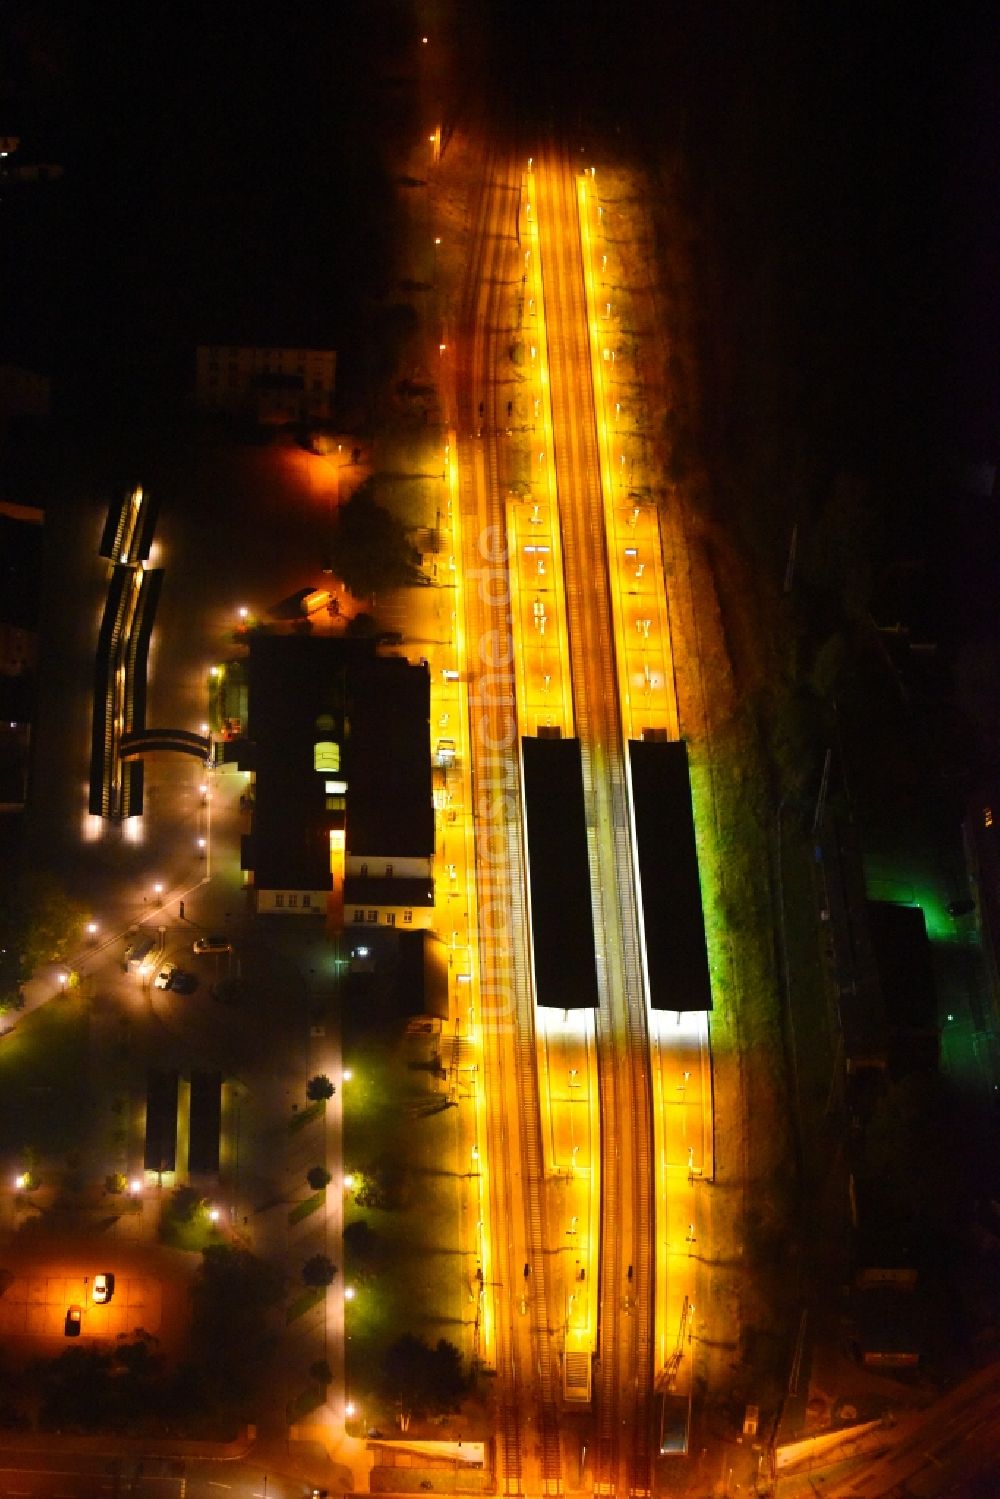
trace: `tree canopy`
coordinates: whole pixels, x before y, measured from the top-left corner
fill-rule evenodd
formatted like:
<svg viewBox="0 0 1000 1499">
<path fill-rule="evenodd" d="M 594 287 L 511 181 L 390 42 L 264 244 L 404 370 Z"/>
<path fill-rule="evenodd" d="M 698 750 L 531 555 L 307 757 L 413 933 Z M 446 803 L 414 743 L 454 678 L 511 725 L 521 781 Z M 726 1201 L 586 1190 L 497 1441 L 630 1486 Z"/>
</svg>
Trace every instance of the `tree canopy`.
<svg viewBox="0 0 1000 1499">
<path fill-rule="evenodd" d="M 4 991 L 0 998 L 9 998 L 12 991 L 43 964 L 63 959 L 70 947 L 81 938 L 85 916 L 84 908 L 71 898 L 55 878 L 41 870 L 20 869 L 10 881 L 8 892 L 0 910 L 0 982 Z"/>
<path fill-rule="evenodd" d="M 376 502 L 370 488 L 364 485 L 340 507 L 331 543 L 331 566 L 356 598 L 367 599 L 383 590 L 419 582 L 419 556 L 409 539 L 403 523 L 391 512 Z"/>
<path fill-rule="evenodd" d="M 337 1268 L 327 1256 L 321 1254 L 317 1254 L 310 1257 L 304 1264 L 302 1270 L 302 1276 L 306 1285 L 317 1288 L 329 1286 L 333 1281 L 337 1273 Z"/>
<path fill-rule="evenodd" d="M 441 1338 L 433 1348 L 423 1339 L 408 1332 L 386 1348 L 378 1376 L 380 1392 L 387 1401 L 400 1403 L 403 1410 L 420 1416 L 432 1412 L 443 1412 L 457 1409 L 468 1382 L 462 1369 L 462 1357 L 458 1347 Z"/>
<path fill-rule="evenodd" d="M 284 1279 L 279 1269 L 245 1250 L 213 1245 L 203 1251 L 202 1263 L 192 1286 L 192 1367 L 206 1403 L 221 1412 L 230 1409 L 249 1414 L 253 1394 L 267 1367 L 275 1340 L 267 1322 L 267 1311 L 281 1298 Z"/>
</svg>

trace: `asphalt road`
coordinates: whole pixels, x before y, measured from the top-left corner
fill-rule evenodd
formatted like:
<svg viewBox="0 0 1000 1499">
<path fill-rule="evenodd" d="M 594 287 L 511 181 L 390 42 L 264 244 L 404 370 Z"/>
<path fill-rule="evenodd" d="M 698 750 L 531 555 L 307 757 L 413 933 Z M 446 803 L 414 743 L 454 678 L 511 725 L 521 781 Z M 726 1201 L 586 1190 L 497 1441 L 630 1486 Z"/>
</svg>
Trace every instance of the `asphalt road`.
<svg viewBox="0 0 1000 1499">
<path fill-rule="evenodd" d="M 59 1454 L 57 1442 L 55 1450 L 44 1454 L 7 1448 L 0 1449 L 0 1493 L 7 1499 L 102 1499 L 217 1499 L 303 1499 L 311 1494 L 312 1483 L 301 1478 L 284 1476 L 250 1461 L 111 1457 L 106 1455 Z M 330 1480 L 320 1472 L 316 1485 L 325 1487 Z"/>
</svg>

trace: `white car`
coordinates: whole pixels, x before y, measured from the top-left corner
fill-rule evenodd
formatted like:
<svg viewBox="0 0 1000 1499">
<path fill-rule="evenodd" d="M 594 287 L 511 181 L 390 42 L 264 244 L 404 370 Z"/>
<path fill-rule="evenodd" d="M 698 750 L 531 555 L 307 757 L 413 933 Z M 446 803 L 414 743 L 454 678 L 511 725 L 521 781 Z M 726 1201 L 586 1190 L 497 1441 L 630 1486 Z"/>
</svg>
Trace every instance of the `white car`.
<svg viewBox="0 0 1000 1499">
<path fill-rule="evenodd" d="M 109 1302 L 114 1293 L 115 1277 L 112 1272 L 104 1272 L 96 1275 L 94 1279 L 92 1298 L 94 1302 L 99 1304 Z"/>
<path fill-rule="evenodd" d="M 172 963 L 167 963 L 157 974 L 153 982 L 155 987 L 164 991 L 169 988 L 174 974 L 176 970 L 176 965 Z"/>
</svg>

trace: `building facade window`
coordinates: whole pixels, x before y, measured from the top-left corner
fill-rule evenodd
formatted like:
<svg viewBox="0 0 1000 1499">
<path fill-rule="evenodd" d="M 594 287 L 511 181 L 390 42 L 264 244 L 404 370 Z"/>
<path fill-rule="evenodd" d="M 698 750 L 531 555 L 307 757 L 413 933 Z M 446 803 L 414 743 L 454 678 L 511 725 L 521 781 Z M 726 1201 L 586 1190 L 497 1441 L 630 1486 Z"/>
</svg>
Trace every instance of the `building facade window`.
<svg viewBox="0 0 1000 1499">
<path fill-rule="evenodd" d="M 367 863 L 362 863 L 360 867 L 360 873 L 361 877 L 368 877 L 368 867 Z"/>
<path fill-rule="evenodd" d="M 412 924 L 412 916 L 413 914 L 411 909 L 404 909 L 403 914 L 403 924 L 407 925 Z"/>
<path fill-rule="evenodd" d="M 364 910 L 355 909 L 353 919 L 355 923 L 364 922 L 365 918 L 365 914 Z"/>
<path fill-rule="evenodd" d="M 368 923 L 377 923 L 378 918 L 378 914 L 377 910 L 369 910 L 367 916 Z"/>
<path fill-rule="evenodd" d="M 394 870 L 394 866 L 390 863 L 385 866 L 385 876 L 389 878 L 393 877 Z"/>
<path fill-rule="evenodd" d="M 310 894 L 307 893 L 302 896 L 302 904 L 303 908 L 311 908 L 312 903 Z"/>
<path fill-rule="evenodd" d="M 288 896 L 288 906 L 291 908 L 297 908 L 298 904 L 298 897 L 295 893 Z"/>
<path fill-rule="evenodd" d="M 285 897 L 283 893 L 276 893 L 275 898 L 275 908 L 283 908 L 285 904 Z"/>
<path fill-rule="evenodd" d="M 394 926 L 396 921 L 396 917 L 394 912 L 386 912 L 386 924 L 389 926 Z"/>
</svg>

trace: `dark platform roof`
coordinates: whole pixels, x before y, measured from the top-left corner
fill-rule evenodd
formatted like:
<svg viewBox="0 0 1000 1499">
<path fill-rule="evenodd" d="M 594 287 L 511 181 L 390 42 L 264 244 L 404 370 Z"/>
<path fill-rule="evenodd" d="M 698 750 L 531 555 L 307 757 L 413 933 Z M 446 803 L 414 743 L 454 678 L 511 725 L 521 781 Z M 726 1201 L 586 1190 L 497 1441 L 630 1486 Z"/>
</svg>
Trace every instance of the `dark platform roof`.
<svg viewBox="0 0 1000 1499">
<path fill-rule="evenodd" d="M 402 1018 L 424 1014 L 448 1018 L 448 987 L 447 950 L 442 942 L 427 930 L 398 931 L 398 944 L 392 973 L 391 994 L 394 1012 Z"/>
<path fill-rule="evenodd" d="M 578 739 L 523 738 L 524 800 L 527 831 L 528 873 L 536 1004 L 560 1009 L 596 1008 L 598 1000 L 595 948 L 580 747 Z"/>
<path fill-rule="evenodd" d="M 430 680 L 427 666 L 414 666 L 401 657 L 376 658 L 351 670 L 348 683 L 348 726 L 345 767 L 348 784 L 347 853 L 352 856 L 395 854 L 401 856 L 431 858 L 434 848 L 434 826 L 430 737 Z"/>
<path fill-rule="evenodd" d="M 890 1065 L 895 1076 L 901 1076 L 911 1071 L 934 1070 L 939 1062 L 939 1036 L 937 1018 L 937 996 L 930 948 L 923 910 L 918 906 L 905 906 L 888 902 L 868 901 L 868 922 L 885 1013 L 890 1031 Z"/>
<path fill-rule="evenodd" d="M 345 877 L 344 886 L 344 905 L 360 908 L 370 906 L 432 907 L 434 903 L 433 881 L 427 878 L 389 877 L 370 877 L 352 874 Z"/>
<path fill-rule="evenodd" d="M 712 1002 L 686 743 L 632 741 L 628 745 L 636 846 L 640 881 L 642 924 L 650 1004 L 655 1010 L 704 1011 L 712 1009 Z"/>
<path fill-rule="evenodd" d="M 868 916 L 887 1019 L 892 1026 L 937 1031 L 936 992 L 924 914 L 920 907 L 870 900 L 868 904 Z"/>
<path fill-rule="evenodd" d="M 252 837 L 247 844 L 258 888 L 326 890 L 330 888 L 329 833 L 343 816 L 326 809 L 325 777 L 314 769 L 314 743 L 321 737 L 341 744 L 341 772 L 348 783 L 346 814 L 348 848 L 355 852 L 400 856 L 433 854 L 434 835 L 429 720 L 429 676 L 426 666 L 412 666 L 401 658 L 376 658 L 373 640 L 292 635 L 250 637 L 247 747 L 240 764 L 252 763 L 257 775 Z M 325 716 L 334 727 L 319 730 L 317 721 Z"/>
</svg>

